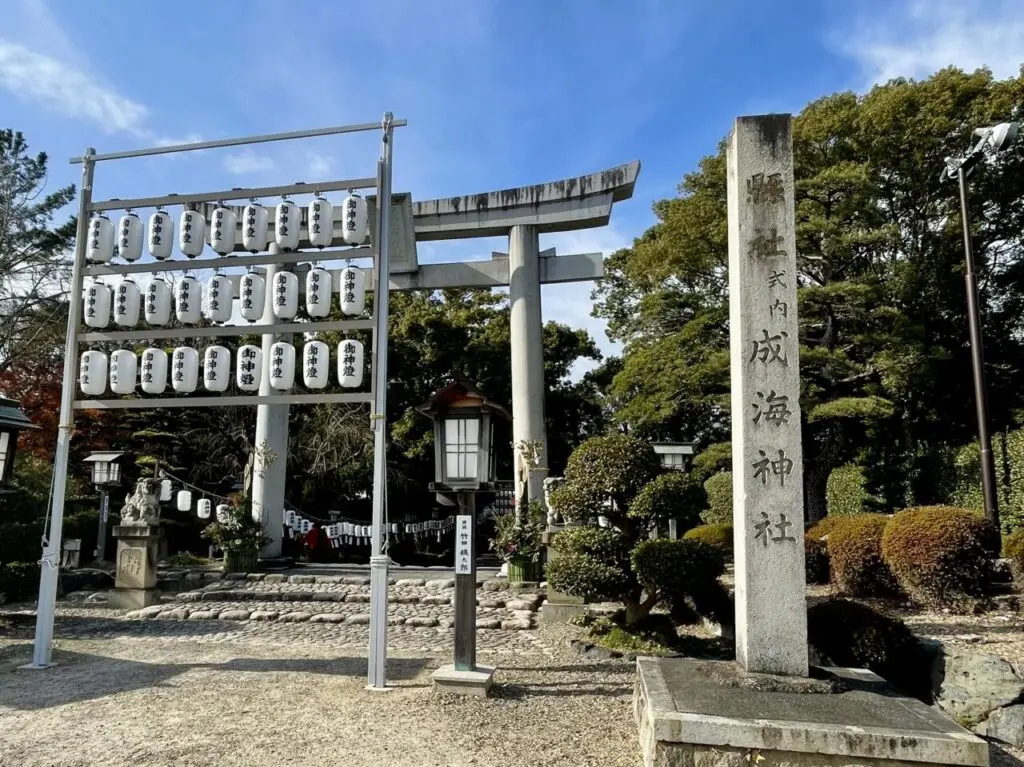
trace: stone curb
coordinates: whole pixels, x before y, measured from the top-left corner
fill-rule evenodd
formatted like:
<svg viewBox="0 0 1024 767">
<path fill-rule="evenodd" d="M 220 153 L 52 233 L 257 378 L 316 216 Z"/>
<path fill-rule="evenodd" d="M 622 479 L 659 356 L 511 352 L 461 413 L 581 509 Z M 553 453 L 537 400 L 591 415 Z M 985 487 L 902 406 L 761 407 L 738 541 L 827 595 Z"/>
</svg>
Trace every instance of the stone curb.
<svg viewBox="0 0 1024 767">
<path fill-rule="evenodd" d="M 371 583 L 369 576 L 332 576 L 274 573 L 225 573 L 215 570 L 197 571 L 161 571 L 158 575 L 159 580 L 167 582 L 184 582 L 194 584 L 220 582 L 280 584 L 284 583 L 314 585 L 338 584 L 367 586 Z M 510 592 L 543 590 L 547 585 L 543 582 L 532 582 L 510 583 L 504 579 L 490 579 L 477 584 L 478 590 L 489 592 Z M 454 588 L 454 578 L 439 578 L 433 579 L 388 577 L 389 585 L 401 588 L 416 588 L 439 589 Z"/>
</svg>

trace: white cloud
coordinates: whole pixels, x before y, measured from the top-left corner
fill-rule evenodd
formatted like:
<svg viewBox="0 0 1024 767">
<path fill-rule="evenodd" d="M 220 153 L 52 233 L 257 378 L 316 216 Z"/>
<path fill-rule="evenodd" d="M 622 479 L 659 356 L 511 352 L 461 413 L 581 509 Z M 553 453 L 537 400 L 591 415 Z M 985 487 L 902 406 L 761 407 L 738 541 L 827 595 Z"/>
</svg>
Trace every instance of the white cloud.
<svg viewBox="0 0 1024 767">
<path fill-rule="evenodd" d="M 1024 23 L 1019 0 L 915 0 L 907 5 L 893 4 L 893 12 L 856 19 L 850 28 L 833 30 L 829 37 L 832 47 L 860 63 L 866 86 L 885 82 L 896 77 L 926 78 L 939 69 L 953 65 L 969 71 L 988 66 L 996 77 L 1003 78 L 1016 75 L 1024 58 Z"/>
<path fill-rule="evenodd" d="M 230 173 L 239 175 L 266 172 L 275 169 L 275 162 L 271 157 L 257 154 L 249 149 L 227 156 L 224 160 L 224 167 Z"/>
<path fill-rule="evenodd" d="M 334 165 L 334 158 L 314 152 L 307 152 L 307 171 L 308 175 L 314 178 L 319 179 L 325 178 L 331 172 Z"/>
<path fill-rule="evenodd" d="M 124 132 L 139 135 L 147 135 L 144 124 L 149 112 L 146 107 L 101 84 L 86 73 L 49 56 L 34 52 L 19 44 L 0 39 L 0 86 L 23 100 L 37 102 L 63 115 L 92 122 L 106 133 Z"/>
</svg>

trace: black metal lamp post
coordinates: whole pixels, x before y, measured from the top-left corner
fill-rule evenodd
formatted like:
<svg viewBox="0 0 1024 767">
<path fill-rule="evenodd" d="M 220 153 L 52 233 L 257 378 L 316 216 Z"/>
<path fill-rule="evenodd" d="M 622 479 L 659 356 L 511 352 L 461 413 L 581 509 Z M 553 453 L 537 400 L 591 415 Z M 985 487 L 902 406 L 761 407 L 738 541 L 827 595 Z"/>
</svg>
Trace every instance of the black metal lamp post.
<svg viewBox="0 0 1024 767">
<path fill-rule="evenodd" d="M 103 561 L 105 557 L 106 531 L 109 514 L 109 488 L 121 485 L 121 465 L 120 460 L 124 456 L 124 452 L 95 452 L 85 458 L 84 462 L 91 465 L 91 479 L 100 494 L 100 508 L 97 544 L 93 557 L 98 561 Z"/>
<path fill-rule="evenodd" d="M 435 444 L 435 482 L 430 484 L 430 490 L 445 496 L 455 495 L 457 501 L 455 567 L 455 636 L 454 667 L 457 672 L 476 672 L 476 558 L 474 549 L 475 527 L 475 493 L 494 491 L 497 471 L 494 458 L 493 419 L 495 415 L 511 420 L 510 414 L 502 407 L 488 400 L 465 382 L 457 379 L 434 395 L 429 401 L 418 407 L 417 411 L 433 419 Z"/>
<path fill-rule="evenodd" d="M 20 402 L 0 396 L 0 487 L 8 482 L 13 473 L 16 446 L 19 432 L 29 429 L 35 429 L 40 428 L 32 423 L 20 408 Z"/>
<path fill-rule="evenodd" d="M 1018 123 L 1002 123 L 996 126 L 977 129 L 973 134 L 980 138 L 964 157 L 948 158 L 940 179 L 958 181 L 966 267 L 965 276 L 969 330 L 976 404 L 977 429 L 980 446 L 981 469 L 985 516 L 998 529 L 1000 525 L 996 476 L 987 416 L 987 393 L 984 371 L 984 361 L 980 307 L 970 226 L 970 217 L 967 190 L 967 177 L 984 157 L 996 155 L 1013 143 L 1018 133 Z"/>
</svg>

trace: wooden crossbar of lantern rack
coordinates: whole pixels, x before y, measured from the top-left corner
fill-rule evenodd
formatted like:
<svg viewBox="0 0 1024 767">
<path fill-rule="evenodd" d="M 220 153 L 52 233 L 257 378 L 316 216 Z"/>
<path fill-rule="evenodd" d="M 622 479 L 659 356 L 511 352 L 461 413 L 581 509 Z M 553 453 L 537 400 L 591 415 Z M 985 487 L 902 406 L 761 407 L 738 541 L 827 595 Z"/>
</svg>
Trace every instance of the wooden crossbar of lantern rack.
<svg viewBox="0 0 1024 767">
<path fill-rule="evenodd" d="M 372 338 L 371 361 L 377 353 L 376 322 L 372 319 L 313 321 L 300 323 L 226 325 L 207 327 L 153 328 L 139 330 L 79 332 L 77 344 L 193 338 L 210 338 L 319 332 L 370 330 Z M 306 263 L 315 263 L 347 259 L 372 257 L 376 263 L 376 253 L 372 243 L 359 246 L 288 252 L 275 254 L 235 255 L 212 258 L 178 259 L 140 263 L 89 265 L 82 268 L 83 276 L 121 275 Z M 112 399 L 77 399 L 71 404 L 74 409 L 159 409 L 165 408 L 358 403 L 374 404 L 376 381 L 371 373 L 369 392 L 251 395 L 132 397 Z M 229 191 L 120 200 L 114 199 L 88 204 L 87 213 L 162 205 L 179 205 L 377 187 L 377 178 L 360 178 L 312 184 L 299 183 L 287 186 L 233 189 Z M 117 159 L 111 156 L 96 159 Z"/>
</svg>

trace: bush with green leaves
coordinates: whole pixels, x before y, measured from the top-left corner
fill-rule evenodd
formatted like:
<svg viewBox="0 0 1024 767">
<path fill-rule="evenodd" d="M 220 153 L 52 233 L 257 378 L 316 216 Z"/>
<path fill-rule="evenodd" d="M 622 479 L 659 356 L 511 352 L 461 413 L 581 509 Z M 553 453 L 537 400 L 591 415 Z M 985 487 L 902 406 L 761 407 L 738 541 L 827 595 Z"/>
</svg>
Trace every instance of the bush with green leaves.
<svg viewBox="0 0 1024 767">
<path fill-rule="evenodd" d="M 997 434 L 993 441 L 996 475 L 1000 496 L 1000 519 L 1002 532 L 1009 533 L 1024 526 L 1024 429 L 1016 429 L 1003 436 Z M 984 507 L 981 479 L 980 449 L 977 442 L 972 442 L 955 450 L 949 449 L 943 451 L 944 473 L 951 488 L 946 494 L 945 500 L 952 506 L 981 511 Z"/>
<path fill-rule="evenodd" d="M 38 595 L 40 576 L 40 567 L 37 563 L 11 562 L 6 564 L 0 564 L 0 605 L 12 603 L 33 601 Z"/>
<path fill-rule="evenodd" d="M 223 520 L 217 520 L 209 524 L 201 534 L 217 548 L 227 552 L 246 552 L 257 551 L 271 540 L 263 532 L 261 521 L 255 519 L 251 513 L 249 499 L 241 494 L 229 499 L 227 514 Z"/>
<path fill-rule="evenodd" d="M 707 508 L 701 515 L 701 519 L 707 524 L 731 524 L 733 520 L 733 480 L 731 471 L 723 471 L 712 475 L 704 482 L 704 487 L 707 498 Z"/>
<path fill-rule="evenodd" d="M 838 467 L 831 472 L 827 480 L 826 493 L 827 515 L 832 516 L 856 514 L 871 511 L 873 496 L 867 491 L 865 474 L 862 468 L 854 464 L 847 464 Z"/>
<path fill-rule="evenodd" d="M 1002 555 L 1009 560 L 1014 579 L 1020 587 L 1024 587 L 1024 529 L 1019 529 L 1003 538 Z"/>
<path fill-rule="evenodd" d="M 804 538 L 805 558 L 805 573 L 807 585 L 827 585 L 831 579 L 830 561 L 827 550 L 827 544 L 823 541 L 806 534 Z"/>
<path fill-rule="evenodd" d="M 832 580 L 841 592 L 856 597 L 889 597 L 898 595 L 899 591 L 896 579 L 882 557 L 882 539 L 889 517 L 884 515 L 868 513 L 835 517 L 827 539 L 827 544 Z"/>
<path fill-rule="evenodd" d="M 979 513 L 970 509 L 942 506 L 909 508 L 893 516 L 886 525 L 882 539 L 882 556 L 904 591 L 921 605 L 959 609 L 968 607 L 986 594 L 994 579 L 995 561 L 999 554 L 1001 542 L 998 530 Z"/>
<path fill-rule="evenodd" d="M 707 500 L 704 488 L 696 478 L 688 473 L 680 471 L 670 471 L 656 478 L 643 487 L 629 508 L 629 516 L 634 519 L 651 521 L 655 524 L 663 527 L 664 521 L 672 519 L 677 520 L 679 532 L 686 531 L 699 524 L 701 511 L 705 508 Z"/>
<path fill-rule="evenodd" d="M 704 524 L 691 529 L 684 536 L 684 540 L 695 540 L 710 546 L 720 552 L 726 562 L 733 562 L 733 526 L 729 524 Z"/>
</svg>

